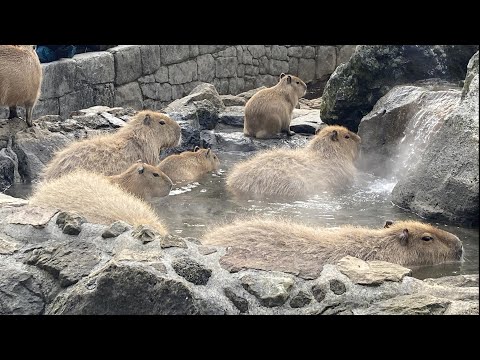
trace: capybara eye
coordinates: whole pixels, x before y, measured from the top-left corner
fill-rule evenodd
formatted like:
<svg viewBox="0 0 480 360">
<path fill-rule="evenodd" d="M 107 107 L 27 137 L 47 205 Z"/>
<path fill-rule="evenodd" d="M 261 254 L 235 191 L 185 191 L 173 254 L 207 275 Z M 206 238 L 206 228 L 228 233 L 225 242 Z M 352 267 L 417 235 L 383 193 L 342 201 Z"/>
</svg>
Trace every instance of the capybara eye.
<svg viewBox="0 0 480 360">
<path fill-rule="evenodd" d="M 424 241 L 429 241 L 433 240 L 433 237 L 429 236 L 423 236 L 422 239 Z"/>
<path fill-rule="evenodd" d="M 161 120 L 158 122 L 162 125 L 166 124 L 165 123 L 165 121 Z"/>
<path fill-rule="evenodd" d="M 351 137 L 349 135 L 345 135 L 345 138 L 348 139 Z"/>
<path fill-rule="evenodd" d="M 298 80 L 296 83 L 299 84 L 300 84 Z"/>
<path fill-rule="evenodd" d="M 159 174 L 157 173 L 153 173 L 154 178 L 155 177 L 159 177 Z"/>
</svg>

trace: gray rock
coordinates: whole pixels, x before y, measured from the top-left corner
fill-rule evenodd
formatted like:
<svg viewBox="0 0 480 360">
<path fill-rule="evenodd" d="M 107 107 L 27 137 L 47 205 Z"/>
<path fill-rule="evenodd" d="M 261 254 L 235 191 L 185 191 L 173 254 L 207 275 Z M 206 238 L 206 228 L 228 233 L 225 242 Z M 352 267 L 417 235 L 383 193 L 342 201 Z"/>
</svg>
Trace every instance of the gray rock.
<svg viewBox="0 0 480 360">
<path fill-rule="evenodd" d="M 219 94 L 227 94 L 229 90 L 229 79 L 227 78 L 215 78 L 213 82 L 213 83 Z"/>
<path fill-rule="evenodd" d="M 245 106 L 246 102 L 245 98 L 234 95 L 220 95 L 220 97 L 222 101 L 226 107 L 235 106 Z"/>
<path fill-rule="evenodd" d="M 185 241 L 181 238 L 177 236 L 170 234 L 167 235 L 161 238 L 160 243 L 161 248 L 179 247 L 180 248 L 187 248 Z"/>
<path fill-rule="evenodd" d="M 206 285 L 213 271 L 209 269 L 202 264 L 192 259 L 186 257 L 182 257 L 172 261 L 172 266 L 176 273 L 184 278 L 188 281 L 196 285 Z"/>
<path fill-rule="evenodd" d="M 312 286 L 311 290 L 314 297 L 317 302 L 322 302 L 325 298 L 328 290 L 326 285 L 324 284 L 316 284 Z"/>
<path fill-rule="evenodd" d="M 249 306 L 248 301 L 244 298 L 238 295 L 230 288 L 225 288 L 224 291 L 225 296 L 231 301 L 240 312 L 241 313 L 247 313 L 249 308 Z"/>
<path fill-rule="evenodd" d="M 289 63 L 286 61 L 282 61 L 274 59 L 270 59 L 268 68 L 269 70 L 268 72 L 269 74 L 278 76 L 282 73 L 288 73 L 289 69 Z"/>
<path fill-rule="evenodd" d="M 47 114 L 56 115 L 60 114 L 59 99 L 57 98 L 53 98 L 51 99 L 47 99 L 41 100 L 39 99 L 36 103 L 33 110 L 33 114 L 32 115 L 34 119 L 36 119 L 44 115 L 49 115 Z"/>
<path fill-rule="evenodd" d="M 327 125 L 320 120 L 319 115 L 319 110 L 313 110 L 304 115 L 296 117 L 291 121 L 290 125 L 290 129 L 296 133 L 309 134 L 315 134 L 317 130 Z"/>
<path fill-rule="evenodd" d="M 91 271 L 100 261 L 100 253 L 93 244 L 86 242 L 77 240 L 53 246 L 41 247 L 34 249 L 26 259 L 25 264 L 34 265 L 52 275 L 54 278 L 59 280 L 60 286 L 67 287 L 77 282 L 82 278 L 88 275 Z"/>
<path fill-rule="evenodd" d="M 414 294 L 410 295 L 401 295 L 394 298 L 375 303 L 368 307 L 363 314 L 370 315 L 378 314 L 387 315 L 440 315 L 445 313 L 451 302 L 450 300 L 437 298 L 431 295 L 419 294 Z"/>
<path fill-rule="evenodd" d="M 25 225 L 30 225 L 36 228 L 41 228 L 45 227 L 48 223 L 59 210 L 51 208 L 46 207 L 34 206 L 24 206 L 19 209 L 6 217 L 5 221 L 10 224 Z M 21 205 L 26 203 L 24 201 L 16 199 L 13 204 Z M 10 205 L 13 203 L 6 198 L 6 201 L 1 203 Z"/>
<path fill-rule="evenodd" d="M 456 82 L 465 79 L 466 66 L 471 57 L 479 48 L 475 45 L 438 45 L 434 46 L 420 45 L 358 45 L 350 61 L 338 67 L 329 79 L 322 96 L 321 117 L 322 121 L 328 124 L 338 124 L 346 126 L 353 131 L 357 131 L 361 118 L 371 111 L 375 103 L 395 85 L 410 83 L 420 79 L 435 78 Z"/>
<path fill-rule="evenodd" d="M 236 57 L 220 57 L 215 60 L 215 76 L 218 78 L 223 78 L 236 76 L 236 72 L 238 63 Z"/>
<path fill-rule="evenodd" d="M 479 52 L 477 51 L 472 57 L 469 62 L 467 66 L 467 74 L 465 78 L 464 84 L 462 92 L 462 100 L 466 96 L 469 91 L 471 82 L 475 76 L 476 75 L 478 75 L 479 71 Z"/>
<path fill-rule="evenodd" d="M 325 80 L 329 78 L 329 77 L 334 71 L 337 65 L 336 52 L 336 48 L 333 46 L 317 46 L 316 64 L 315 79 Z"/>
<path fill-rule="evenodd" d="M 114 107 L 114 96 L 115 92 L 113 83 L 109 83 L 105 84 L 98 84 L 92 86 L 93 92 L 93 105 L 105 105 L 110 107 Z M 74 109 L 77 110 L 79 109 Z"/>
<path fill-rule="evenodd" d="M 0 255 L 11 255 L 14 253 L 18 251 L 21 246 L 20 244 L 16 242 L 10 241 L 0 238 Z M 3 196 L 8 196 L 0 193 L 0 200 L 1 202 Z"/>
<path fill-rule="evenodd" d="M 400 265 L 387 262 L 374 260 L 375 261 L 365 261 L 351 256 L 347 256 L 338 261 L 337 265 L 340 272 L 344 274 L 352 280 L 355 284 L 370 285 L 377 285 L 382 283 L 385 281 L 393 281 L 397 282 L 402 280 L 404 276 L 411 274 L 411 270 Z"/>
<path fill-rule="evenodd" d="M 150 242 L 155 240 L 159 236 L 157 232 L 148 226 L 146 225 L 137 225 L 132 231 L 132 237 L 141 241 L 143 243 L 141 244 L 146 244 Z"/>
<path fill-rule="evenodd" d="M 155 72 L 159 69 L 160 65 L 160 49 L 159 45 L 140 45 L 140 49 L 142 65 L 142 74 L 151 74 Z"/>
<path fill-rule="evenodd" d="M 190 45 L 190 57 L 195 57 L 199 55 L 199 46 L 197 45 Z"/>
<path fill-rule="evenodd" d="M 229 90 L 230 94 L 235 94 L 239 93 L 245 89 L 245 81 L 243 78 L 239 77 L 229 78 Z M 241 67 L 240 66 L 237 70 L 238 73 L 238 71 Z"/>
<path fill-rule="evenodd" d="M 298 70 L 299 62 L 298 58 L 292 57 L 290 57 L 289 60 L 289 68 L 288 72 L 293 75 L 298 76 Z"/>
<path fill-rule="evenodd" d="M 147 267 L 131 264 L 117 264 L 113 262 L 108 264 L 105 268 L 76 285 L 71 291 L 63 296 L 57 297 L 47 313 L 54 314 L 72 314 L 139 315 L 147 314 L 170 315 L 178 314 L 187 315 L 199 314 L 195 304 L 191 290 L 181 282 L 164 277 Z"/>
<path fill-rule="evenodd" d="M 271 50 L 272 54 L 271 55 L 273 59 L 282 60 L 288 60 L 288 52 L 286 47 L 284 46 L 273 45 Z"/>
<path fill-rule="evenodd" d="M 210 54 L 222 50 L 227 47 L 224 45 L 198 45 L 200 55 L 206 54 Z"/>
<path fill-rule="evenodd" d="M 168 66 L 169 80 L 170 84 L 174 85 L 175 84 L 182 84 L 197 80 L 197 62 L 193 60 L 191 60 Z"/>
<path fill-rule="evenodd" d="M 203 246 L 199 246 L 198 249 L 199 253 L 203 255 L 209 255 L 217 252 L 217 249 L 210 247 Z"/>
<path fill-rule="evenodd" d="M 251 54 L 254 59 L 257 59 L 263 56 L 265 56 L 265 46 L 263 45 L 248 45 L 247 48 L 248 52 Z"/>
<path fill-rule="evenodd" d="M 330 289 L 335 295 L 340 295 L 346 292 L 346 288 L 344 283 L 337 279 L 332 279 L 329 281 Z"/>
<path fill-rule="evenodd" d="M 139 85 L 136 81 L 128 84 L 116 87 L 115 90 L 115 96 L 114 105 L 117 106 L 127 107 L 131 107 L 137 110 L 143 109 L 143 99 L 141 90 Z"/>
<path fill-rule="evenodd" d="M 204 54 L 206 55 L 201 55 L 197 57 L 198 80 L 200 81 L 207 82 L 211 82 L 214 80 L 215 76 L 215 60 L 211 54 Z"/>
<path fill-rule="evenodd" d="M 137 45 L 122 45 L 107 50 L 112 53 L 114 57 L 115 69 L 115 85 L 122 85 L 130 83 L 136 80 L 142 76 L 142 61 L 140 47 Z"/>
<path fill-rule="evenodd" d="M 224 50 L 218 52 L 217 55 L 217 56 L 222 57 L 236 57 L 237 55 L 236 48 L 235 46 L 231 46 L 229 47 L 228 47 Z"/>
<path fill-rule="evenodd" d="M 168 101 L 172 100 L 172 87 L 169 83 L 162 84 L 154 82 L 154 83 L 141 84 L 141 88 L 143 96 L 151 99 L 163 101 Z"/>
<path fill-rule="evenodd" d="M 439 278 L 429 278 L 424 280 L 425 283 L 433 285 L 438 285 L 454 287 L 479 287 L 479 274 L 474 274 L 472 275 L 465 275 L 447 276 Z"/>
<path fill-rule="evenodd" d="M 184 61 L 188 59 L 190 54 L 190 50 L 189 45 L 160 45 L 161 63 L 163 65 L 168 65 L 178 63 Z M 201 52 L 201 45 L 200 50 Z"/>
<path fill-rule="evenodd" d="M 341 64 L 345 63 L 350 59 L 354 52 L 357 46 L 358 45 L 344 45 L 339 49 L 336 64 L 337 67 Z"/>
<path fill-rule="evenodd" d="M 240 280 L 244 288 L 258 299 L 263 306 L 272 307 L 283 305 L 286 301 L 289 295 L 291 289 L 294 283 L 293 277 L 281 273 L 271 272 L 269 273 L 258 273 L 254 275 L 249 274 L 242 276 Z"/>
<path fill-rule="evenodd" d="M 59 113 L 62 118 L 66 118 L 70 117 L 72 112 L 79 109 L 91 107 L 95 104 L 93 100 L 93 90 L 91 87 L 87 87 L 80 90 L 72 92 L 59 98 L 59 103 L 60 113 Z"/>
<path fill-rule="evenodd" d="M 301 308 L 311 303 L 312 299 L 312 296 L 308 293 L 304 291 L 300 291 L 294 296 L 293 296 L 289 304 L 291 308 Z"/>
<path fill-rule="evenodd" d="M 289 57 L 293 57 L 298 58 L 303 56 L 303 51 L 302 47 L 298 46 L 292 46 L 287 49 L 287 54 Z"/>
<path fill-rule="evenodd" d="M 316 64 L 315 59 L 307 59 L 301 58 L 300 60 L 299 58 L 298 71 L 298 77 L 299 77 L 306 83 L 311 81 L 315 79 L 316 73 Z"/>
<path fill-rule="evenodd" d="M 77 54 L 74 58 L 76 63 L 75 80 L 75 87 L 79 89 L 85 84 L 93 85 L 94 84 L 113 83 L 115 78 L 114 56 L 109 52 L 87 52 L 89 53 Z"/>
<path fill-rule="evenodd" d="M 156 82 L 163 83 L 168 82 L 168 67 L 164 66 L 162 66 L 156 71 L 154 75 L 155 79 Z"/>
<path fill-rule="evenodd" d="M 244 106 L 228 106 L 225 110 L 219 113 L 218 118 L 218 122 L 223 124 L 232 126 L 237 127 L 242 127 L 243 129 L 244 123 Z M 243 98 L 238 98 L 241 99 Z"/>
<path fill-rule="evenodd" d="M 11 157 L 6 154 L 6 148 L 0 150 L 0 193 L 12 185 L 14 181 L 15 165 L 14 161 Z"/>
<path fill-rule="evenodd" d="M 447 309 L 443 314 L 446 315 L 479 315 L 479 302 L 477 301 L 453 301 Z"/>
<path fill-rule="evenodd" d="M 41 89 L 40 99 L 42 100 L 54 98 L 57 98 L 73 91 L 74 87 L 76 66 L 76 62 L 71 59 L 61 59 L 57 61 L 42 64 L 43 75 Z"/>
<path fill-rule="evenodd" d="M 310 46 L 305 46 L 303 49 L 303 55 L 302 57 L 307 59 L 311 59 L 315 58 L 316 51 L 314 47 Z"/>
<path fill-rule="evenodd" d="M 102 238 L 109 238 L 116 237 L 128 230 L 132 228 L 131 227 L 130 225 L 122 221 L 117 221 L 113 223 L 101 234 Z"/>
</svg>

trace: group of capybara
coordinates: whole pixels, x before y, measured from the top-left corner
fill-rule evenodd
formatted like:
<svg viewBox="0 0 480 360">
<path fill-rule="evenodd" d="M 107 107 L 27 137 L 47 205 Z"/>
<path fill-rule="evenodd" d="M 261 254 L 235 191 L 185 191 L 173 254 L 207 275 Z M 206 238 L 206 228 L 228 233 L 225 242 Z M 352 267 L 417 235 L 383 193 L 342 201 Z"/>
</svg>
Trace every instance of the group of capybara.
<svg viewBox="0 0 480 360">
<path fill-rule="evenodd" d="M 147 224 L 162 236 L 168 233 L 167 227 L 147 201 L 168 195 L 174 184 L 201 180 L 204 175 L 220 168 L 220 160 L 212 150 L 199 148 L 160 159 L 161 150 L 179 145 L 181 141 L 181 127 L 167 115 L 156 111 L 142 110 L 135 115 L 116 132 L 73 142 L 56 152 L 44 169 L 41 179 L 29 200 L 33 204 L 53 207 L 78 213 L 91 222 L 106 224 L 119 220 L 135 225 Z M 427 265 L 460 260 L 463 253 L 462 242 L 454 235 L 425 223 L 411 221 L 389 222 L 380 229 L 345 226 L 337 228 L 310 227 L 287 220 L 249 219 L 214 228 L 203 235 L 202 243 L 234 248 L 241 252 L 247 267 L 262 269 L 262 259 L 271 252 L 277 251 L 314 253 L 320 263 L 333 263 L 348 254 L 366 260 L 383 260 L 405 265 Z M 304 199 L 323 192 L 335 193 L 344 190 L 355 178 L 356 171 L 355 162 L 359 153 L 360 137 L 342 126 L 332 125 L 318 130 L 305 147 L 296 149 L 279 148 L 260 152 L 236 164 L 227 175 L 225 184 L 232 196 L 247 198 L 282 198 L 286 200 Z M 300 78 L 282 73 L 276 85 L 259 91 L 249 99 L 245 106 L 244 135 L 260 139 L 277 138 L 283 133 L 291 136 L 296 134 L 290 130 L 292 113 L 300 98 L 306 94 L 307 86 Z M 16 116 L 16 106 L 26 106 L 26 123 L 32 127 L 32 109 L 39 95 L 42 75 L 41 68 L 32 46 L 1 45 L 0 50 L 0 106 L 9 106 L 10 118 Z"/>
</svg>

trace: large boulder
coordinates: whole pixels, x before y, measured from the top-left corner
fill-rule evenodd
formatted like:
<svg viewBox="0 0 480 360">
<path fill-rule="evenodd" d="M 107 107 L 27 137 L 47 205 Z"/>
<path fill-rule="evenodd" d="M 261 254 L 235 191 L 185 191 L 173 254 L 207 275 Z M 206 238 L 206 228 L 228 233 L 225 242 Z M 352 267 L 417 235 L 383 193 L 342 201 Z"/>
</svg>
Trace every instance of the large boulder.
<svg viewBox="0 0 480 360">
<path fill-rule="evenodd" d="M 378 99 L 384 95 L 395 85 L 406 84 L 424 79 L 435 78 L 456 82 L 465 79 L 467 62 L 478 49 L 478 45 L 437 45 L 433 46 L 421 45 L 359 45 L 348 62 L 337 67 L 328 82 L 323 93 L 320 116 L 323 122 L 330 124 L 338 124 L 346 126 L 353 131 L 357 131 L 361 118 L 371 111 Z"/>
<path fill-rule="evenodd" d="M 416 167 L 398 182 L 392 193 L 393 202 L 402 207 L 410 209 L 421 216 L 434 220 L 449 221 L 469 226 L 478 226 L 479 222 L 479 94 L 478 53 L 472 58 L 467 77 L 471 81 L 466 81 L 464 91 L 465 96 L 455 109 L 445 120 L 442 129 L 434 135 L 430 141 L 431 145 L 423 152 L 421 158 Z"/>
</svg>

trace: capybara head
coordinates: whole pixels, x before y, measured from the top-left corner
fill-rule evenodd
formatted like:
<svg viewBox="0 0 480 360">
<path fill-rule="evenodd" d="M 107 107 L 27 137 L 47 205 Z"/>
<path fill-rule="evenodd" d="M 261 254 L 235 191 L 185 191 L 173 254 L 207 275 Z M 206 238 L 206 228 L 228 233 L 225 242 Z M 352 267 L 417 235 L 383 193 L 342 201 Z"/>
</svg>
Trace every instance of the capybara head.
<svg viewBox="0 0 480 360">
<path fill-rule="evenodd" d="M 220 161 L 218 157 L 210 148 L 206 149 L 202 149 L 195 145 L 194 152 L 198 153 L 197 155 L 201 155 L 200 159 L 204 159 L 206 169 L 204 170 L 209 171 L 213 171 L 218 170 L 220 165 Z"/>
<path fill-rule="evenodd" d="M 345 127 L 336 125 L 331 125 L 318 130 L 317 131 L 314 137 L 307 146 L 307 148 L 320 152 L 325 157 L 342 155 L 354 160 L 358 157 L 359 147 L 361 140 L 360 136 L 350 131 Z"/>
<path fill-rule="evenodd" d="M 463 247 L 462 243 L 458 237 L 451 233 L 437 228 L 429 224 L 415 221 L 405 221 L 397 222 L 387 221 L 384 227 L 386 236 L 381 248 L 381 255 L 375 258 L 404 265 L 432 265 L 461 260 L 463 255 Z"/>
<path fill-rule="evenodd" d="M 164 148 L 173 147 L 179 145 L 181 141 L 181 129 L 177 122 L 173 120 L 167 115 L 162 113 L 149 110 L 145 110 L 137 113 L 129 122 L 134 130 L 136 136 L 141 140 L 148 142 L 153 141 L 158 142 L 156 148 Z"/>
<path fill-rule="evenodd" d="M 281 85 L 286 87 L 292 89 L 298 97 L 299 98 L 300 98 L 306 94 L 307 86 L 301 79 L 295 76 L 288 74 L 282 73 L 280 76 L 279 82 Z"/>
</svg>

